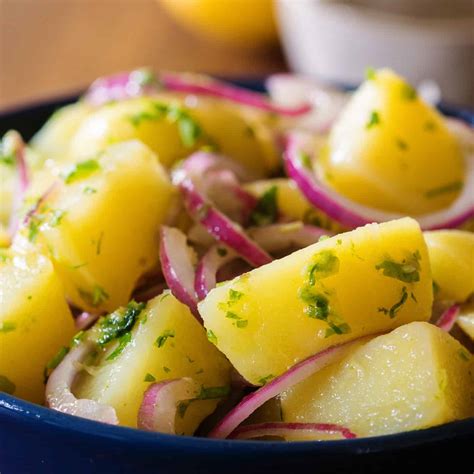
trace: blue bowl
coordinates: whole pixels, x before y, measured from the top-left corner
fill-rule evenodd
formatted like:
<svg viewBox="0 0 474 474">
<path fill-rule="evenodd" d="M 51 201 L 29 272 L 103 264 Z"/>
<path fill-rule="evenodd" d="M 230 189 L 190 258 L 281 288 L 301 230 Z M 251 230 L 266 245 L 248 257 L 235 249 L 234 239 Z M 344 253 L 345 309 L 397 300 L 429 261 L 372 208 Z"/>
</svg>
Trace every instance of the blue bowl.
<svg viewBox="0 0 474 474">
<path fill-rule="evenodd" d="M 113 473 L 207 473 L 244 474 L 269 472 L 291 474 L 301 469 L 319 473 L 341 473 L 398 472 L 402 469 L 428 466 L 435 462 L 439 467 L 449 460 L 458 473 L 468 469 L 468 445 L 472 449 L 474 438 L 474 418 L 455 422 L 428 429 L 378 437 L 335 441 L 293 443 L 215 440 L 150 433 L 125 427 L 111 426 L 67 415 L 0 393 L 0 474 Z M 0 114 L 0 136 L 11 128 L 17 129 L 28 139 L 37 131 L 55 109 L 73 101 L 77 95 L 50 102 L 37 104 L 26 108 Z M 474 124 L 474 112 L 444 106 L 444 112 Z M 259 80 L 239 82 L 259 91 L 263 84 Z M 471 461 L 469 472 L 473 472 Z"/>
</svg>

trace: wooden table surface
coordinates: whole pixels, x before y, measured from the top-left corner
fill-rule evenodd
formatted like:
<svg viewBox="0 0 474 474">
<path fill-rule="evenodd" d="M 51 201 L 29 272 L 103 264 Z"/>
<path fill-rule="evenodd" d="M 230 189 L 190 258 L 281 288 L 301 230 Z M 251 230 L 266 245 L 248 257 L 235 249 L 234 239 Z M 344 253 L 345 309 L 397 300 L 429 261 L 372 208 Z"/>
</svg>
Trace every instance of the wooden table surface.
<svg viewBox="0 0 474 474">
<path fill-rule="evenodd" d="M 187 70 L 234 76 L 259 76 L 286 69 L 281 52 L 277 50 L 255 53 L 230 49 L 224 45 L 198 38 L 184 30 L 171 19 L 155 0 L 0 0 L 0 109 L 9 108 L 29 102 L 80 90 L 98 76 L 145 65 L 158 69 Z"/>
</svg>

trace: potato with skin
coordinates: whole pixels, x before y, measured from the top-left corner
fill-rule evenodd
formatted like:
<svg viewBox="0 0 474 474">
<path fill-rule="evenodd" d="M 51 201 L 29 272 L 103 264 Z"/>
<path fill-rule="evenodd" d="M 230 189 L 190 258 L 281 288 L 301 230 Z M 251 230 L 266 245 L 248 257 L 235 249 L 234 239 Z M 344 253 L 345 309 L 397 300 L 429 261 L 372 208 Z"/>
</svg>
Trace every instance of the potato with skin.
<svg viewBox="0 0 474 474">
<path fill-rule="evenodd" d="M 242 376 L 252 383 L 260 385 L 284 372 L 296 363 L 331 346 L 365 335 L 386 331 L 414 320 L 428 320 L 431 314 L 432 299 L 432 281 L 426 245 L 419 227 L 413 219 L 406 218 L 381 224 L 373 224 L 326 239 L 243 275 L 212 290 L 199 306 L 209 338 L 226 355 Z"/>
<path fill-rule="evenodd" d="M 474 415 L 474 357 L 453 337 L 435 326 L 425 322 L 414 322 L 398 328 L 388 334 L 377 337 L 352 349 L 338 361 L 323 369 L 280 395 L 284 422 L 303 422 L 336 423 L 347 427 L 360 436 L 374 436 L 426 428 Z"/>
<path fill-rule="evenodd" d="M 99 358 L 91 361 L 77 381 L 74 390 L 77 397 L 90 398 L 112 406 L 116 409 L 120 424 L 132 427 L 137 427 L 137 416 L 144 392 L 152 382 L 189 377 L 202 386 L 195 400 L 180 407 L 176 419 L 176 432 L 182 434 L 192 434 L 204 418 L 215 410 L 218 402 L 228 394 L 230 379 L 230 365 L 225 358 L 212 344 L 207 341 L 205 331 L 187 307 L 174 298 L 168 291 L 150 301 L 137 317 L 130 333 L 130 340 L 117 355 L 117 350 L 123 340 L 114 340 L 105 346 L 99 353 Z M 104 320 L 100 320 L 88 333 L 87 337 L 91 340 L 98 340 L 104 333 Z"/>
<path fill-rule="evenodd" d="M 18 248 L 33 244 L 49 252 L 56 268 L 65 285 L 67 297 L 80 309 L 95 311 L 112 311 L 121 305 L 126 304 L 139 277 L 157 265 L 159 248 L 158 237 L 161 224 L 165 221 L 174 204 L 175 192 L 166 173 L 150 149 L 136 140 L 111 146 L 94 159 L 82 161 L 64 168 L 55 184 L 40 202 L 39 206 L 22 228 L 14 243 Z"/>
<path fill-rule="evenodd" d="M 51 261 L 45 256 L 33 251 L 19 253 L 8 250 L 0 250 L 0 390 L 36 403 L 42 403 L 44 399 L 44 379 L 43 372 L 46 365 L 55 354 L 58 347 L 68 344 L 75 331 L 73 318 L 65 299 L 63 286 L 55 272 Z"/>
<path fill-rule="evenodd" d="M 327 146 L 317 163 L 317 170 L 328 185 L 350 199 L 368 206 L 413 216 L 435 211 L 448 206 L 456 199 L 463 186 L 464 178 L 464 153 L 461 148 L 460 141 L 448 128 L 445 120 L 440 113 L 417 96 L 416 90 L 391 70 L 369 71 L 367 79 L 355 93 L 331 130 Z"/>
<path fill-rule="evenodd" d="M 468 231 L 454 230 L 442 230 L 438 231 L 425 232 L 424 236 L 427 244 L 436 291 L 435 298 L 443 300 L 451 300 L 457 302 L 464 302 L 474 291 L 474 234 Z"/>
</svg>

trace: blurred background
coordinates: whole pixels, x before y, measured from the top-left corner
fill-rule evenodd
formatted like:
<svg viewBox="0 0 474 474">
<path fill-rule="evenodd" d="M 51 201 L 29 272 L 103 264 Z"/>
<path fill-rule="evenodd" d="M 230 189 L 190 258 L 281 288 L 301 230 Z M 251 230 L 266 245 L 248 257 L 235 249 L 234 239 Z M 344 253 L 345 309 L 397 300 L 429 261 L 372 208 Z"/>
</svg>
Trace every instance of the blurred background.
<svg viewBox="0 0 474 474">
<path fill-rule="evenodd" d="M 474 0 L 177 0 L 0 0 L 0 110 L 29 102 L 79 91 L 98 76 L 146 65 L 159 69 L 188 70 L 233 77 L 259 77 L 279 71 L 293 70 L 336 83 L 354 85 L 361 80 L 366 66 L 392 66 L 416 84 L 425 79 L 433 79 L 440 85 L 445 99 L 452 103 L 474 106 Z"/>
</svg>

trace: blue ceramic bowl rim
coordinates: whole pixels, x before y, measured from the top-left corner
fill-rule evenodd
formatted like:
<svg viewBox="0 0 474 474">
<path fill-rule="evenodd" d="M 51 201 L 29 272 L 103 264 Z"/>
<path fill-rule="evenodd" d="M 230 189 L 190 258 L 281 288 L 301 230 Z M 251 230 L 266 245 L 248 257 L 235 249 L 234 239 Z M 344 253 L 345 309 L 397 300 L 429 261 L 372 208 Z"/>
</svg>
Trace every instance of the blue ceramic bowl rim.
<svg viewBox="0 0 474 474">
<path fill-rule="evenodd" d="M 230 454 L 242 451 L 242 447 L 256 454 L 266 455 L 277 452 L 281 454 L 326 453 L 340 453 L 349 452 L 353 454 L 377 453 L 397 449 L 410 448 L 474 434 L 474 417 L 424 429 L 373 437 L 327 441 L 311 441 L 289 442 L 233 440 L 221 440 L 198 437 L 169 435 L 160 433 L 153 433 L 127 427 L 110 425 L 61 413 L 43 406 L 34 404 L 10 395 L 0 392 L 0 415 L 10 417 L 22 422 L 40 424 L 59 431 L 83 434 L 96 438 L 112 440 L 126 444 L 140 445 L 143 449 L 152 448 L 159 445 L 172 451 L 181 452 L 185 448 L 195 453 L 213 450 L 220 452 L 223 448 Z M 78 99 L 78 93 L 53 99 L 33 102 L 27 105 L 0 111 L 0 121 L 7 121 L 11 116 L 36 112 L 56 108 Z M 474 110 L 442 106 L 441 112 L 459 118 L 472 125 L 474 121 Z M 233 80 L 238 84 L 254 90 L 263 90 L 263 82 L 261 78 Z"/>
<path fill-rule="evenodd" d="M 474 417 L 420 430 L 416 430 L 380 436 L 338 440 L 286 442 L 274 441 L 226 440 L 187 436 L 181 436 L 150 432 L 128 427 L 111 425 L 66 414 L 38 405 L 28 402 L 0 392 L 0 414 L 4 414 L 25 422 L 41 424 L 46 427 L 62 431 L 83 434 L 96 438 L 107 439 L 128 444 L 139 445 L 144 449 L 159 445 L 163 447 L 179 451 L 184 448 L 199 452 L 205 448 L 207 452 L 214 449 L 218 452 L 222 449 L 229 450 L 245 448 L 255 451 L 262 455 L 272 453 L 276 450 L 281 454 L 292 454 L 323 451 L 327 453 L 340 453 L 349 452 L 358 454 L 384 452 L 392 449 L 413 448 L 419 445 L 434 443 L 445 440 L 474 434 Z"/>
</svg>

